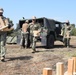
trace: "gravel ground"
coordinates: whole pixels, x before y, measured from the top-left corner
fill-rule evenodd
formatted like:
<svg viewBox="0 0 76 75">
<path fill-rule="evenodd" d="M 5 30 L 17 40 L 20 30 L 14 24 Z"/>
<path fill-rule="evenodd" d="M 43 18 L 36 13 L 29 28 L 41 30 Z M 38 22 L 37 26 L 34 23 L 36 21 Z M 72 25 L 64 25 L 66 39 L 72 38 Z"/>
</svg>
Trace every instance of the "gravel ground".
<svg viewBox="0 0 76 75">
<path fill-rule="evenodd" d="M 68 59 L 72 57 L 72 55 L 76 55 L 75 52 L 76 54 L 76 37 L 72 37 L 71 41 L 71 45 L 70 48 L 68 48 L 64 47 L 63 43 L 62 43 L 58 41 L 55 42 L 55 47 L 51 49 L 46 49 L 40 46 L 40 43 L 37 43 L 37 50 L 38 52 L 34 54 L 31 53 L 32 51 L 31 47 L 30 49 L 20 49 L 20 46 L 15 44 L 7 45 L 7 50 L 5 62 L 0 62 L 0 75 L 42 75 L 43 71 L 43 68 L 52 68 L 53 70 L 53 75 L 56 75 L 56 63 L 59 62 L 63 62 L 64 64 L 64 69 L 65 69 L 64 71 L 68 70 L 67 69 L 67 63 Z"/>
</svg>

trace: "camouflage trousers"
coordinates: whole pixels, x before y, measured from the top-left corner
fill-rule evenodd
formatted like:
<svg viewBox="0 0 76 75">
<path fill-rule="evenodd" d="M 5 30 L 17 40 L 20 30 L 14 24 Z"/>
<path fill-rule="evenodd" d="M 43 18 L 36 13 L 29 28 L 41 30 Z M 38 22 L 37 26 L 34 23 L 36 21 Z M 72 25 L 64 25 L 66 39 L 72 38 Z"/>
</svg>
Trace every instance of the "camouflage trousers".
<svg viewBox="0 0 76 75">
<path fill-rule="evenodd" d="M 36 41 L 37 41 L 36 37 L 33 37 L 32 48 L 35 52 L 36 50 Z"/>
<path fill-rule="evenodd" d="M 31 34 L 30 38 L 33 51 L 36 51 L 36 46 L 37 38 L 32 35 Z"/>
<path fill-rule="evenodd" d="M 5 33 L 1 35 L 0 36 L 0 53 L 1 57 L 4 56 L 5 56 L 6 50 L 5 43 L 6 45 L 6 33 Z"/>
<path fill-rule="evenodd" d="M 70 45 L 70 38 L 64 38 L 64 42 L 66 47 L 69 47 Z"/>
<path fill-rule="evenodd" d="M 22 33 L 21 36 L 21 42 L 20 43 L 23 47 L 23 43 L 27 48 L 27 43 L 28 37 L 28 33 Z"/>
</svg>

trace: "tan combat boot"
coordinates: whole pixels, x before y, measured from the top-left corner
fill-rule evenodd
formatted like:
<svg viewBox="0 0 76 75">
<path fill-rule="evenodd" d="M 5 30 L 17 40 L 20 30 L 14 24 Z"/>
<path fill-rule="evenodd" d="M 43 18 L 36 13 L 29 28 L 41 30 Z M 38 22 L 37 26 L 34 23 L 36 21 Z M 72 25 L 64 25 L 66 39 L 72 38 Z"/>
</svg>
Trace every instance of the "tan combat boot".
<svg viewBox="0 0 76 75">
<path fill-rule="evenodd" d="M 1 56 L 1 61 L 4 62 L 5 60 L 5 56 Z"/>
</svg>

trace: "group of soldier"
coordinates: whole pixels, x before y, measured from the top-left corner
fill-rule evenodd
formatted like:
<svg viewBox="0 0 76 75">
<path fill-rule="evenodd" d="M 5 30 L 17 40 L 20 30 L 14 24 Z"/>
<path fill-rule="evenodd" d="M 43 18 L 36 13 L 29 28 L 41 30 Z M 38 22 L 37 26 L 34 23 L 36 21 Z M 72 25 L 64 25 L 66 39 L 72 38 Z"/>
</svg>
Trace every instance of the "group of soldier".
<svg viewBox="0 0 76 75">
<path fill-rule="evenodd" d="M 27 43 L 28 37 L 30 33 L 31 44 L 33 51 L 32 53 L 35 53 L 36 52 L 36 41 L 37 41 L 37 39 L 35 39 L 38 38 L 41 31 L 41 27 L 39 23 L 36 22 L 36 17 L 34 16 L 32 17 L 32 22 L 31 23 L 29 23 L 29 20 L 26 20 L 25 23 L 22 25 L 22 32 L 21 32 L 21 36 L 23 37 L 21 38 L 21 42 L 20 41 L 21 45 L 22 45 L 23 41 L 25 41 L 25 48 L 27 48 L 27 45 L 28 43 Z M 30 31 L 29 31 L 30 30 Z M 21 47 L 22 47 L 22 46 Z"/>
<path fill-rule="evenodd" d="M 34 16 L 32 17 L 32 21 L 29 25 L 29 20 L 26 20 L 24 24 L 22 26 L 21 37 L 22 35 L 21 42 L 21 46 L 24 39 L 25 43 L 25 47 L 27 47 L 27 43 L 28 35 L 29 34 L 28 29 L 30 29 L 30 33 L 31 37 L 30 38 L 32 39 L 31 44 L 33 51 L 32 53 L 35 53 L 36 51 L 35 44 L 36 46 L 36 36 L 37 38 L 40 32 L 40 24 L 36 22 L 36 17 Z M 3 16 L 3 12 L 4 12 L 3 8 L 0 8 L 0 49 L 1 61 L 5 61 L 5 57 L 6 49 L 5 44 L 6 46 L 6 41 L 7 31 L 5 31 L 3 30 L 5 26 L 8 25 L 7 28 L 11 30 L 13 30 L 13 29 L 11 26 L 10 28 L 9 21 L 6 17 Z M 37 36 L 33 34 L 34 32 L 35 31 L 39 31 L 34 33 L 38 34 L 37 35 Z M 1 29 L 2 27 L 3 29 Z"/>
<path fill-rule="evenodd" d="M 36 37 L 37 39 L 40 35 L 41 29 L 41 25 L 40 24 L 36 22 L 36 17 L 34 16 L 32 17 L 32 21 L 33 22 L 29 23 L 29 20 L 26 20 L 24 24 L 22 26 L 21 37 L 22 35 L 21 40 L 21 42 L 20 42 L 22 46 L 23 39 L 25 42 L 25 48 L 27 48 L 27 41 L 29 33 L 30 33 L 31 45 L 31 46 L 33 50 L 32 54 L 33 53 L 37 52 L 36 51 L 36 41 L 37 41 Z M 6 40 L 7 32 L 0 29 L 0 51 L 1 61 L 4 62 L 5 60 L 6 46 L 5 48 L 6 42 Z M 0 28 L 4 27 L 4 26 L 8 25 L 8 27 L 6 28 L 10 29 L 11 28 L 12 31 L 13 27 L 12 29 L 10 26 L 9 28 L 9 22 L 6 17 L 3 16 L 3 13 L 4 11 L 1 7 L 0 10 Z M 69 22 L 66 22 L 66 24 L 64 28 L 63 29 L 65 32 L 69 30 L 67 29 L 71 28 L 69 26 Z M 68 31 L 64 36 L 65 39 L 67 36 L 68 40 L 69 40 L 69 37 L 70 35 Z M 30 29 L 30 31 L 27 30 Z M 64 29 L 65 27 L 65 31 Z M 66 36 L 66 34 L 67 34 L 67 35 Z M 68 41 L 68 42 L 69 42 L 69 41 Z"/>
</svg>

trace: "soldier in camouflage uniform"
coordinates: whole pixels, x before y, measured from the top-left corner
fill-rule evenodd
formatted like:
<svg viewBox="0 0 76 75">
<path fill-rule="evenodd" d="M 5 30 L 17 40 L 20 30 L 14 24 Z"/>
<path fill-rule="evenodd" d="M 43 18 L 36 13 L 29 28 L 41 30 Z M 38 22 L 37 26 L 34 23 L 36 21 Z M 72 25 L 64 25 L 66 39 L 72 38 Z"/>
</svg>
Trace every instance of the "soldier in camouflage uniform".
<svg viewBox="0 0 76 75">
<path fill-rule="evenodd" d="M 21 39 L 21 49 L 22 47 L 22 46 L 25 47 L 26 48 L 27 48 L 27 44 L 28 36 L 29 32 L 28 31 L 29 23 L 28 25 L 29 21 L 27 19 L 24 24 L 22 26 Z M 24 42 L 24 46 L 23 45 L 23 41 Z"/>
<path fill-rule="evenodd" d="M 1 61 L 4 61 L 5 57 L 6 50 L 5 46 L 6 42 L 6 32 L 2 31 L 0 31 L 0 49 Z M 3 11 L 4 11 L 1 7 L 0 10 L 0 28 L 4 26 L 2 25 L 6 23 L 5 22 L 6 19 L 3 15 Z"/>
<path fill-rule="evenodd" d="M 5 44 L 6 46 L 6 37 L 8 29 L 10 31 L 14 29 L 10 27 L 13 25 L 12 24 L 11 22 L 11 25 L 9 19 L 3 16 L 3 12 L 4 12 L 3 8 L 0 8 L 0 49 L 1 61 L 5 61 L 5 57 L 6 49 Z"/>
<path fill-rule="evenodd" d="M 66 21 L 66 24 L 64 26 L 64 36 L 63 34 L 64 40 L 66 42 L 65 46 L 66 45 L 68 48 L 70 44 L 70 33 L 72 29 L 70 24 L 69 21 Z"/>
<path fill-rule="evenodd" d="M 39 23 L 36 22 L 36 17 L 34 15 L 32 18 L 32 23 L 30 23 L 30 30 L 31 40 L 33 52 L 31 53 L 35 53 L 36 51 L 36 45 L 37 37 L 39 37 L 41 31 L 41 27 Z"/>
</svg>

